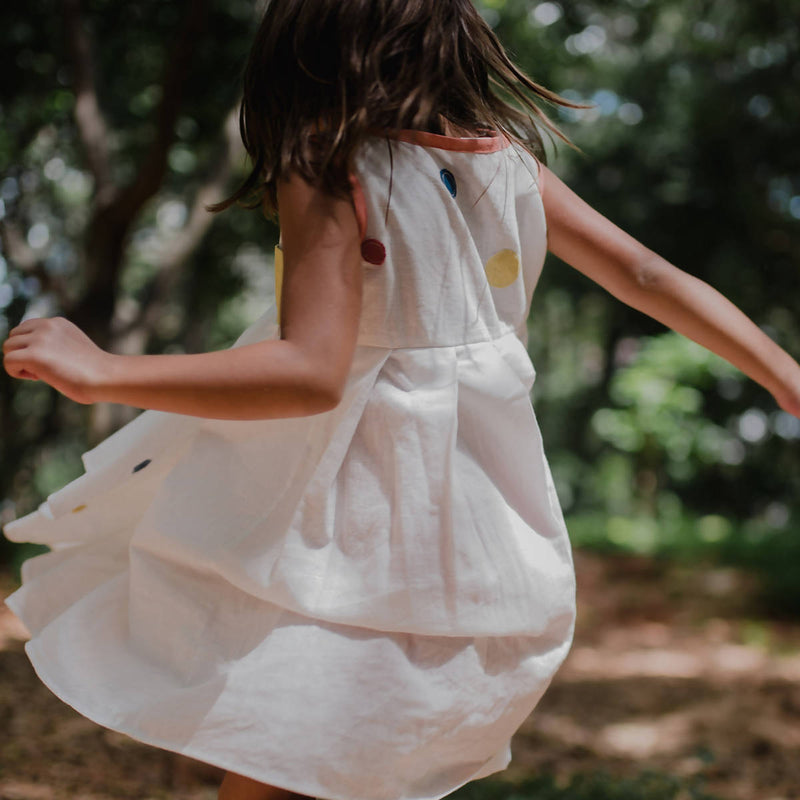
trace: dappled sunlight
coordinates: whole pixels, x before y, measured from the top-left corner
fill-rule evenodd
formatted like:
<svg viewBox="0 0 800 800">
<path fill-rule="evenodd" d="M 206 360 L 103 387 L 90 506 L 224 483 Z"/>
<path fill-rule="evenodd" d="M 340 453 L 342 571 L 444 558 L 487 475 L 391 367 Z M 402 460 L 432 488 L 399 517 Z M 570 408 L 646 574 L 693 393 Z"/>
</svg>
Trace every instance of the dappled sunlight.
<svg viewBox="0 0 800 800">
<path fill-rule="evenodd" d="M 646 641 L 647 635 L 646 626 L 640 631 L 636 625 L 620 629 L 609 629 L 601 646 L 574 646 L 560 674 L 561 681 L 578 681 L 588 678 L 606 678 L 610 680 L 632 677 L 702 678 L 717 681 L 736 679 L 743 676 L 762 677 L 776 677 L 800 683 L 800 654 L 770 654 L 757 646 L 718 641 L 710 623 L 708 631 L 683 636 L 670 647 L 649 646 Z"/>
<path fill-rule="evenodd" d="M 647 721 L 634 721 L 610 725 L 602 729 L 597 736 L 599 751 L 612 756 L 620 756 L 632 758 L 648 758 L 660 754 L 674 753 L 681 749 L 692 730 L 692 726 L 698 712 L 683 711 Z"/>
<path fill-rule="evenodd" d="M 0 791 L 4 800 L 54 800 L 57 796 L 56 790 L 52 786 L 23 781 L 5 780 L 0 780 Z"/>
<path fill-rule="evenodd" d="M 698 677 L 701 673 L 702 669 L 695 655 L 667 650 L 646 650 L 629 652 L 605 651 L 599 647 L 576 648 L 571 658 L 569 668 L 562 677 L 563 680 L 580 680 L 582 676 L 602 675 L 610 680 L 636 676 L 667 677 Z"/>
</svg>

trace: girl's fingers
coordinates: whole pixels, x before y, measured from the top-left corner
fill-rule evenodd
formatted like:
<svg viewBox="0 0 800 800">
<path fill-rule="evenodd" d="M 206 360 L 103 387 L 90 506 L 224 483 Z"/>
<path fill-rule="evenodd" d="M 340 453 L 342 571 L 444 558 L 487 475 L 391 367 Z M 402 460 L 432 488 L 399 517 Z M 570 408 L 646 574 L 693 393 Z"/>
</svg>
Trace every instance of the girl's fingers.
<svg viewBox="0 0 800 800">
<path fill-rule="evenodd" d="M 47 318 L 30 318 L 20 323 L 9 331 L 9 336 L 11 336 L 31 332 L 41 325 Z"/>
<path fill-rule="evenodd" d="M 29 370 L 22 369 L 15 373 L 8 372 L 11 376 L 18 379 L 38 381 L 39 379 L 37 375 Z"/>
<path fill-rule="evenodd" d="M 11 336 L 3 342 L 3 353 L 6 353 L 25 348 L 30 344 L 30 334 L 18 334 L 20 335 Z"/>
<path fill-rule="evenodd" d="M 30 367 L 22 357 L 23 356 L 12 353 L 5 356 L 3 360 L 3 366 L 5 370 L 11 377 L 32 380 L 39 380 L 38 375 Z"/>
</svg>

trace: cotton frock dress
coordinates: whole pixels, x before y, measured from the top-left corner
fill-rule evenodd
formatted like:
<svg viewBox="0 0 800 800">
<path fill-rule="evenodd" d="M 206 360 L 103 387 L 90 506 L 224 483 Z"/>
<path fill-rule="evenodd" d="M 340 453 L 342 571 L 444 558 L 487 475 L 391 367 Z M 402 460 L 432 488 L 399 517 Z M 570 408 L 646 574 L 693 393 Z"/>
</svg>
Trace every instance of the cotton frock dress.
<svg viewBox="0 0 800 800">
<path fill-rule="evenodd" d="M 181 753 L 266 783 L 330 800 L 433 800 L 509 764 L 511 736 L 534 708 L 569 651 L 575 623 L 575 578 L 570 544 L 530 398 L 535 372 L 526 350 L 528 312 L 546 252 L 546 227 L 536 159 L 499 135 L 465 139 L 407 131 L 367 140 L 354 162 L 353 198 L 362 234 L 363 310 L 352 369 L 340 404 L 329 412 L 305 418 L 253 421 L 222 421 L 147 410 L 82 457 L 86 473 L 47 498 L 38 510 L 4 526 L 8 539 L 49 544 L 51 551 L 23 563 L 23 586 L 6 601 L 33 634 L 25 649 L 40 678 L 55 694 L 91 720 L 149 744 Z M 235 346 L 281 336 L 274 306 L 236 341 Z"/>
</svg>

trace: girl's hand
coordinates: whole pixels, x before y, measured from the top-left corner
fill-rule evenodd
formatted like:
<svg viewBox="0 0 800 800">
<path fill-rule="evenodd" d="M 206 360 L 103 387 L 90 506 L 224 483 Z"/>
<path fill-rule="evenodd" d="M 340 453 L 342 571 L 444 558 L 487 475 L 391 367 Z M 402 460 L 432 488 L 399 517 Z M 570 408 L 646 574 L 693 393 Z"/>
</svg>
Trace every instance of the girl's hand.
<svg viewBox="0 0 800 800">
<path fill-rule="evenodd" d="M 99 384 L 108 367 L 108 362 L 113 356 L 99 348 L 76 326 L 62 317 L 28 319 L 11 330 L 7 339 L 3 344 L 3 365 L 8 374 L 15 378 L 44 381 L 75 402 L 87 404 L 95 401 L 94 390 Z"/>
</svg>

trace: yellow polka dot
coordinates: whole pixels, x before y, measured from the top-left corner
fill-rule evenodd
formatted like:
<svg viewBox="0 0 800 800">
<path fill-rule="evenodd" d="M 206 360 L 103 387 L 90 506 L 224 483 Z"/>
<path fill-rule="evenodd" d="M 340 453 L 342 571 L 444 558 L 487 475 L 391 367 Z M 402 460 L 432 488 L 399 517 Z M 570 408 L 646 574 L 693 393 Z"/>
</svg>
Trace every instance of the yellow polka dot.
<svg viewBox="0 0 800 800">
<path fill-rule="evenodd" d="M 76 513 L 86 509 L 88 505 L 84 504 L 81 504 L 72 509 L 72 513 Z"/>
<path fill-rule="evenodd" d="M 508 249 L 504 249 L 492 256 L 488 261 L 486 267 L 486 275 L 491 286 L 498 288 L 504 288 L 512 284 L 518 278 L 520 271 L 520 260 L 518 255 L 513 251 Z"/>
<path fill-rule="evenodd" d="M 274 256 L 275 290 L 275 295 L 276 301 L 278 322 L 280 322 L 281 300 L 284 265 L 283 251 L 280 244 L 275 247 Z"/>
</svg>

